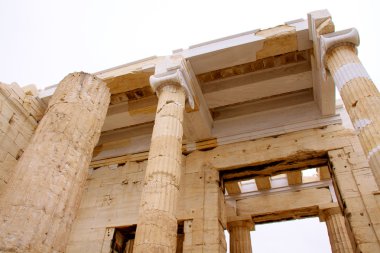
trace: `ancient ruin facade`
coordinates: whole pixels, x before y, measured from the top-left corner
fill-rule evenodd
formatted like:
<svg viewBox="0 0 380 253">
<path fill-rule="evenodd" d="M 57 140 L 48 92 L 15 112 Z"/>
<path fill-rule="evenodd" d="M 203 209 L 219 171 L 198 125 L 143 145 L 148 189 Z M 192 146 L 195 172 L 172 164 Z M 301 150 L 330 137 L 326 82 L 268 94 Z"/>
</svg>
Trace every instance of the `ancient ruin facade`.
<svg viewBox="0 0 380 253">
<path fill-rule="evenodd" d="M 356 48 L 359 44 L 359 36 L 355 28 L 336 32 L 329 11 L 322 10 L 309 13 L 306 19 L 294 20 L 273 28 L 251 31 L 173 51 L 172 55 L 149 58 L 92 74 L 80 73 L 69 74 L 59 84 L 38 92 L 35 88 L 1 84 L 0 89 L 0 164 L 0 252 L 97 252 L 101 253 L 164 252 L 227 252 L 225 230 L 229 231 L 231 252 L 252 252 L 250 234 L 256 225 L 286 220 L 317 217 L 326 224 L 332 252 L 358 252 L 369 253 L 380 252 L 380 115 L 380 97 L 377 89 L 358 57 Z M 343 104 L 335 102 L 336 89 L 340 94 Z M 306 170 L 316 170 L 316 175 L 311 177 L 306 175 Z"/>
</svg>

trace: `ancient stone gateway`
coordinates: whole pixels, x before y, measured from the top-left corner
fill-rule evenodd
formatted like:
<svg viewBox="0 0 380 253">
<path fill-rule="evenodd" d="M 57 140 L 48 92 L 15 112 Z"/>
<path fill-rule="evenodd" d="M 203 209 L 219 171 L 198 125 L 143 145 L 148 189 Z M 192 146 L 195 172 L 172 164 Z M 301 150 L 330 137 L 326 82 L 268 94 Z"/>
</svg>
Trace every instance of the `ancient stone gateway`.
<svg viewBox="0 0 380 253">
<path fill-rule="evenodd" d="M 92 74 L 78 73 L 70 74 L 58 85 L 39 92 L 30 87 L 21 88 L 14 84 L 0 86 L 1 129 L 0 154 L 0 252 L 124 252 L 226 252 L 225 229 L 230 233 L 230 252 L 252 252 L 250 233 L 257 224 L 309 217 L 318 217 L 326 223 L 332 252 L 380 252 L 380 211 L 379 207 L 380 157 L 379 93 L 357 56 L 359 36 L 355 29 L 336 32 L 328 10 L 309 12 L 307 19 L 288 22 L 277 27 L 243 33 L 189 47 L 164 57 L 153 57 Z M 335 86 L 342 96 L 343 104 L 335 101 Z M 306 170 L 315 170 L 315 176 L 307 176 Z"/>
</svg>

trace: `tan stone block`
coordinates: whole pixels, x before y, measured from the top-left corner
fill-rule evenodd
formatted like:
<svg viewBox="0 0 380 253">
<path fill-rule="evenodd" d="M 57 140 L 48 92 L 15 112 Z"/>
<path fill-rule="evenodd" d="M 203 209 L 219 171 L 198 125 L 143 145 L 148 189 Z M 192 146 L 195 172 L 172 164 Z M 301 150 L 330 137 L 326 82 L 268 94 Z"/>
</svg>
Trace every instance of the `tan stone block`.
<svg viewBox="0 0 380 253">
<path fill-rule="evenodd" d="M 13 92 L 14 93 L 10 95 L 16 95 L 20 100 L 24 100 L 25 96 L 25 93 L 21 87 L 16 83 L 11 83 L 9 87 L 10 87 Z"/>
<path fill-rule="evenodd" d="M 8 160 L 0 162 L 0 196 L 1 194 L 7 185 L 11 176 L 13 175 L 15 164 L 16 166 L 17 161 L 15 160 L 11 161 Z"/>
<path fill-rule="evenodd" d="M 7 150 L 8 153 L 14 157 L 18 157 L 17 156 L 19 152 L 20 148 L 18 147 L 17 146 L 15 142 L 5 134 L 0 134 L 0 149 L 5 150 Z"/>
<path fill-rule="evenodd" d="M 203 245 L 204 243 L 204 233 L 203 229 L 201 230 L 194 230 L 193 228 L 192 235 L 192 241 L 193 245 Z"/>
<path fill-rule="evenodd" d="M 214 244 L 219 245 L 219 240 L 220 242 L 219 235 L 219 231 L 217 229 L 209 230 L 205 229 L 204 232 L 204 244 L 206 245 L 210 245 Z"/>
<path fill-rule="evenodd" d="M 354 156 L 356 157 L 352 157 L 348 158 L 348 163 L 353 166 L 353 167 L 358 169 L 361 168 L 365 168 L 369 167 L 368 161 L 366 157 L 364 156 Z"/>
<path fill-rule="evenodd" d="M 350 155 L 352 153 L 354 153 L 354 148 L 351 146 L 347 146 L 343 148 L 345 154 Z"/>
<path fill-rule="evenodd" d="M 25 147 L 27 146 L 29 142 L 22 134 L 18 134 L 15 140 L 15 144 L 21 149 L 27 148 Z"/>
<path fill-rule="evenodd" d="M 204 246 L 202 245 L 193 245 L 190 250 L 189 248 L 188 251 L 185 251 L 185 249 L 184 249 L 184 253 L 186 252 L 186 253 L 190 252 L 193 253 L 200 252 L 204 252 Z"/>
<path fill-rule="evenodd" d="M 10 85 L 5 84 L 0 82 L 0 88 L 3 93 L 4 93 L 6 98 L 10 96 L 11 94 L 11 90 L 9 86 Z M 0 100 L 2 97 L 1 95 Z"/>
<path fill-rule="evenodd" d="M 380 234 L 380 225 L 378 222 L 377 224 L 373 224 L 372 226 L 374 230 L 378 237 Z"/>
<path fill-rule="evenodd" d="M 343 199 L 349 198 L 356 197 L 360 196 L 360 194 L 353 176 L 347 173 L 348 174 L 338 174 L 336 175 L 337 181 L 338 186 Z"/>
<path fill-rule="evenodd" d="M 203 231 L 204 227 L 203 219 L 199 218 L 195 218 L 192 220 L 191 229 L 192 227 L 192 231 Z"/>
<path fill-rule="evenodd" d="M 357 170 L 354 170 L 353 173 L 357 186 L 362 194 L 371 194 L 379 189 L 373 175 L 371 171 L 368 167 Z"/>
<path fill-rule="evenodd" d="M 371 222 L 368 215 L 366 210 L 364 209 L 362 210 L 358 210 L 350 213 L 346 215 L 348 217 L 349 223 L 350 223 L 352 227 L 364 227 L 369 226 Z"/>
<path fill-rule="evenodd" d="M 216 243 L 212 244 L 205 244 L 203 248 L 203 252 L 218 253 L 220 252 L 220 248 L 219 243 Z"/>
<path fill-rule="evenodd" d="M 370 208 L 374 209 L 379 208 L 375 195 L 372 193 L 368 193 L 370 194 L 363 194 L 362 197 L 363 203 L 366 208 L 366 209 L 370 209 Z"/>
<path fill-rule="evenodd" d="M 4 162 L 13 162 L 17 163 L 17 159 L 14 157 L 9 153 L 7 153 L 5 158 Z"/>
<path fill-rule="evenodd" d="M 5 118 L 4 116 L 0 114 L 0 134 L 1 132 L 4 133 L 8 132 L 9 128 L 10 128 L 9 119 Z"/>
<path fill-rule="evenodd" d="M 143 169 L 141 165 L 139 164 L 141 163 L 133 162 L 128 162 L 122 167 L 125 168 L 127 174 L 128 173 L 137 173 L 143 171 L 144 167 Z"/>
<path fill-rule="evenodd" d="M 216 218 L 206 218 L 203 220 L 204 226 L 204 230 L 218 230 L 220 226 L 219 220 L 218 217 L 214 217 Z"/>
<path fill-rule="evenodd" d="M 379 243 L 375 242 L 373 243 L 360 243 L 358 246 L 358 250 L 363 253 L 369 253 L 380 252 L 380 248 Z"/>
<path fill-rule="evenodd" d="M 368 208 L 367 211 L 370 218 L 370 220 L 373 226 L 378 226 L 380 223 L 380 215 L 379 208 L 375 207 L 376 208 Z"/>
<path fill-rule="evenodd" d="M 367 243 L 371 243 L 378 242 L 377 238 L 374 232 L 373 228 L 367 225 L 367 226 L 364 227 L 360 226 L 352 226 L 352 230 L 356 241 L 358 244 Z"/>
<path fill-rule="evenodd" d="M 26 145 L 23 146 L 23 148 L 27 148 L 26 147 L 30 140 L 30 137 L 28 136 L 26 136 L 16 128 L 15 127 L 11 127 L 7 132 L 8 133 L 6 133 L 9 138 L 15 142 L 16 142 L 17 137 L 18 135 L 22 135 L 26 141 Z"/>
<path fill-rule="evenodd" d="M 349 212 L 357 211 L 360 210 L 364 209 L 364 206 L 362 198 L 358 196 L 353 197 L 345 198 L 342 200 L 344 201 L 344 205 Z"/>
<path fill-rule="evenodd" d="M 22 89 L 26 95 L 32 96 L 34 97 L 38 96 L 38 90 L 36 86 L 37 85 L 31 84 L 28 85 L 24 86 L 23 85 Z"/>
<path fill-rule="evenodd" d="M 346 160 L 340 159 L 331 159 L 332 163 L 332 172 L 337 175 L 342 174 L 351 174 L 352 172 L 351 173 L 352 168 L 351 167 L 347 162 Z"/>
<path fill-rule="evenodd" d="M 9 122 L 9 121 L 15 113 L 16 111 L 17 110 L 13 108 L 10 106 L 11 105 L 5 102 L 2 102 L 1 111 L 1 115 L 3 118 L 5 120 Z"/>
<path fill-rule="evenodd" d="M 101 249 L 102 249 L 103 241 L 101 240 L 91 240 L 93 241 L 81 242 L 71 243 L 67 245 L 66 250 L 65 252 L 70 253 L 74 253 L 93 252 L 102 252 Z M 110 243 L 106 243 L 108 251 L 106 252 L 109 252 L 110 248 Z"/>
<path fill-rule="evenodd" d="M 8 153 L 6 150 L 2 149 L 0 149 L 0 162 L 4 161 L 5 160 Z"/>
</svg>

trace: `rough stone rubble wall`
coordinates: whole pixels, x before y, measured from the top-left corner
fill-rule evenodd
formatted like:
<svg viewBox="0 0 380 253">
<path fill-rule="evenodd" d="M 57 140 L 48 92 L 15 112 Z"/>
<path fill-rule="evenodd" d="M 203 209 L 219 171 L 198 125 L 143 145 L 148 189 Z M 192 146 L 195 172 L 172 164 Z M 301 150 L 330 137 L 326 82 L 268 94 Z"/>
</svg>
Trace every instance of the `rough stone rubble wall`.
<svg viewBox="0 0 380 253">
<path fill-rule="evenodd" d="M 17 162 L 23 153 L 38 124 L 44 113 L 46 106 L 34 93 L 31 89 L 22 89 L 15 83 L 8 85 L 0 82 L 0 195 L 7 184 Z"/>
</svg>

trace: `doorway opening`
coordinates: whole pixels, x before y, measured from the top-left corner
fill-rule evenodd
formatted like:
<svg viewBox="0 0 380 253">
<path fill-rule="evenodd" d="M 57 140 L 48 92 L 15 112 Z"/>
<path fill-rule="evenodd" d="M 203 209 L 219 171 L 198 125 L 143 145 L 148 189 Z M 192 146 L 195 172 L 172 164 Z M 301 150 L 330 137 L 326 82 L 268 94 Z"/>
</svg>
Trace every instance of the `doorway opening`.
<svg viewBox="0 0 380 253">
<path fill-rule="evenodd" d="M 331 253 L 331 248 L 325 222 L 320 222 L 316 216 L 312 218 L 309 218 L 261 224 L 255 225 L 255 231 L 250 232 L 251 236 L 252 252 L 259 253 L 276 253 L 280 252 L 285 253 L 302 253 L 306 252 L 311 253 Z M 227 230 L 225 230 L 225 234 L 227 243 L 227 253 L 229 253 L 229 247 L 230 243 L 229 238 L 229 234 Z"/>
</svg>

